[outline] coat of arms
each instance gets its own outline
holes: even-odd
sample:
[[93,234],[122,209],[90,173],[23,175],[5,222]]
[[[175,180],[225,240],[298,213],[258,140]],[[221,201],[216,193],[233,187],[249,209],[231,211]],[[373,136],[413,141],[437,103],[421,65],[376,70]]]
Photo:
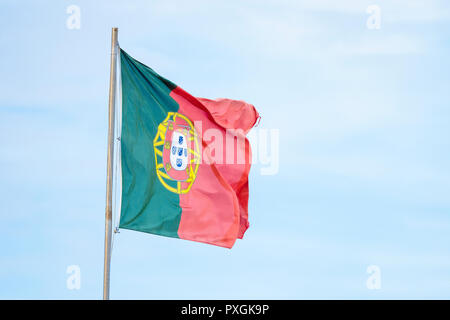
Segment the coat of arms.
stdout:
[[170,191],[180,194],[189,192],[190,189],[195,179],[201,158],[198,136],[192,123],[187,117],[179,113],[173,112],[169,112],[165,120],[159,125],[157,134],[154,140],[154,144],[156,171],[160,182]]

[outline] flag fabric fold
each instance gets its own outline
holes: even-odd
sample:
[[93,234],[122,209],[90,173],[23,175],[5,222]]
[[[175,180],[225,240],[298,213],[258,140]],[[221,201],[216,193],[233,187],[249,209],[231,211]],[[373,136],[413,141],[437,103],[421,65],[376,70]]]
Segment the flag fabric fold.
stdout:
[[248,178],[251,162],[251,147],[246,135],[256,122],[259,116],[254,106],[243,101],[224,99],[213,100],[194,97],[173,83],[163,78],[150,68],[139,62],[120,49],[122,104],[121,150],[122,188],[120,222],[119,227],[159,235],[195,241],[231,248],[237,238],[242,238],[249,225],[248,218],[248,203],[249,193]]

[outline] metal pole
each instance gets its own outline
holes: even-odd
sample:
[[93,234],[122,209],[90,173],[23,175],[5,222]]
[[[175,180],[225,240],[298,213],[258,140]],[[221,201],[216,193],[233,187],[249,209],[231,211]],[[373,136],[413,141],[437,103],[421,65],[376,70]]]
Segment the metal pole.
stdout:
[[108,135],[107,173],[106,194],[105,225],[105,236],[104,259],[103,300],[109,300],[110,278],[111,247],[112,227],[112,193],[113,171],[114,138],[115,112],[116,74],[117,42],[118,28],[112,28],[111,51],[110,81],[109,96],[109,112]]

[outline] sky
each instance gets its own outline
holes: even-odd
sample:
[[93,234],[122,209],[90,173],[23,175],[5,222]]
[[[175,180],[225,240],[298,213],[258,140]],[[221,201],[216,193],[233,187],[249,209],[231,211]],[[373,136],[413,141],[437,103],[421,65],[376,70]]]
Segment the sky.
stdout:
[[[109,68],[111,27],[119,27],[119,45],[132,56],[197,97],[242,99],[255,105],[262,117],[258,130],[279,130],[278,169],[273,175],[262,175],[263,164],[255,164],[250,172],[249,231],[231,250],[194,242],[123,230],[114,239],[111,273],[111,299],[450,299],[450,89],[450,4],[446,1],[385,0],[231,1],[21,1],[3,0],[0,5],[0,73],[0,299],[101,299],[102,293]],[[67,27],[70,5],[80,8],[80,29]],[[79,288],[68,284],[70,265],[79,268]],[[371,11],[366,9],[373,4],[379,9],[379,28],[370,28]]]

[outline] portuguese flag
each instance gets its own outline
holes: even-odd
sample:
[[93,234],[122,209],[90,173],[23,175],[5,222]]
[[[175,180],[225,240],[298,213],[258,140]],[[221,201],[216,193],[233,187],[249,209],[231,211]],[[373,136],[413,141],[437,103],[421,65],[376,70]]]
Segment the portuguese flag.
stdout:
[[248,177],[251,159],[251,150],[246,135],[254,125],[259,116],[254,106],[242,101],[223,99],[212,100],[194,97],[173,83],[163,78],[150,68],[134,59],[120,48],[122,101],[121,150],[122,186],[120,220],[119,227],[159,235],[201,242],[229,248],[233,246],[237,238],[242,238],[249,225],[248,218],[248,202],[249,194]]

